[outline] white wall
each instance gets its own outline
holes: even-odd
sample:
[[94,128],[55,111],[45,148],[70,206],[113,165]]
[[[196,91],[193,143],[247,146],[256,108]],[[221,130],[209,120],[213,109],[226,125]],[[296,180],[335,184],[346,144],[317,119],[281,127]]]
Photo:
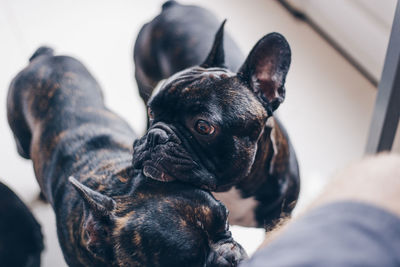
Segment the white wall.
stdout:
[[289,0],[288,2],[296,8],[303,12],[315,23],[347,53],[371,75],[377,81],[381,80],[380,79],[391,27],[397,0],[336,0],[332,1],[326,0]]

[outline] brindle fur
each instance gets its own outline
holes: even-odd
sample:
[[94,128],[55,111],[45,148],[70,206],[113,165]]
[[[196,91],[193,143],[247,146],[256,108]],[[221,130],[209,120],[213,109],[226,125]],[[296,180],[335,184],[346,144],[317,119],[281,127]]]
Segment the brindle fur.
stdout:
[[[266,36],[259,41],[246,60],[232,38],[228,34],[223,41],[223,24],[218,32],[213,45],[214,34],[220,24],[214,15],[207,10],[196,6],[182,5],[174,1],[168,1],[163,6],[161,14],[143,26],[136,40],[134,51],[135,74],[140,94],[154,114],[154,119],[147,135],[136,143],[136,166],[146,165],[152,145],[147,141],[161,140],[151,155],[151,163],[158,162],[159,171],[150,168],[147,174],[154,177],[162,176],[159,180],[173,180],[179,178],[171,177],[175,173],[178,177],[191,178],[185,182],[221,192],[226,192],[234,185],[243,198],[254,198],[257,204],[254,210],[256,222],[243,224],[246,219],[233,221],[230,223],[251,226],[270,226],[281,216],[289,215],[296,204],[300,188],[299,173],[296,156],[284,127],[272,113],[283,100],[285,95],[284,86],[285,78],[290,62],[290,49],[283,37],[275,33]],[[217,140],[209,141],[199,140],[185,121],[200,114],[211,114],[206,118],[220,125],[221,131]],[[255,72],[278,65],[273,77],[268,80],[253,80],[247,77],[251,71]],[[150,98],[153,88],[163,79],[167,79],[161,87],[160,91]],[[280,87],[276,90],[257,91],[257,85],[268,87]],[[273,43],[267,50],[255,49],[268,42]],[[264,55],[269,63],[258,68]],[[164,130],[170,138],[159,138],[164,135],[156,129]],[[193,163],[189,171],[186,165],[188,157]],[[174,169],[170,170],[172,159],[175,163]],[[238,207],[227,206],[232,212]],[[182,168],[176,167],[181,162]],[[173,155],[170,161],[167,156]]]
[[41,227],[29,209],[15,193],[0,181],[0,266],[27,267],[40,267],[40,259],[41,253],[44,247],[43,242],[43,237],[41,231]]
[[132,168],[132,145],[135,135],[125,121],[105,107],[101,90],[97,82],[83,65],[75,59],[67,56],[54,56],[50,48],[42,47],[32,56],[30,64],[15,77],[10,86],[8,97],[8,120],[21,155],[32,160],[37,180],[43,193],[55,211],[59,241],[66,261],[71,266],[217,266],[234,265],[247,256],[240,245],[233,241],[226,225],[227,209],[209,193],[181,183],[166,184],[146,178],[138,171]]

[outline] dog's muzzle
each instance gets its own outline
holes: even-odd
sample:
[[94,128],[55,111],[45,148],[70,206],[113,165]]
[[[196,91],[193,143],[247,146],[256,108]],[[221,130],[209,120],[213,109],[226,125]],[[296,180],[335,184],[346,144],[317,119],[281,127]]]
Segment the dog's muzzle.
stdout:
[[148,130],[147,134],[140,139],[136,140],[134,144],[133,165],[135,169],[142,169],[143,174],[147,177],[158,181],[167,182],[178,180],[192,184],[198,187],[210,190],[215,190],[217,183],[216,177],[201,164],[189,147],[182,142],[182,137],[178,136],[177,131],[173,127],[161,122],[157,122]]

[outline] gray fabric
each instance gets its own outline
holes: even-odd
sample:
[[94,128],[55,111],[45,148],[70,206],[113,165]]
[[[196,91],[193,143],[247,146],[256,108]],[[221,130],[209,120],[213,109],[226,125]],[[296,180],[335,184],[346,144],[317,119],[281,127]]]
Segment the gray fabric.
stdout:
[[353,202],[342,202],[323,206],[311,212],[292,224],[285,233],[265,248],[259,251],[249,260],[240,265],[240,267],[279,266],[358,266],[362,267],[373,266],[400,266],[400,218],[384,210],[370,205]]

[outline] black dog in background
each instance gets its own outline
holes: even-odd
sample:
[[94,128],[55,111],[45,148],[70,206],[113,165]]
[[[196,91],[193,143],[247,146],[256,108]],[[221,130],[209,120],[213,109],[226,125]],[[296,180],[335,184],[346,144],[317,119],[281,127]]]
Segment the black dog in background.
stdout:
[[273,114],[285,98],[285,81],[291,59],[291,53],[289,45],[283,36],[277,33],[268,34],[258,41],[246,59],[229,35],[224,38],[223,33],[224,22],[213,39],[220,24],[214,15],[207,10],[196,6],[182,5],[174,1],[168,1],[163,5],[162,12],[150,22],[143,26],[136,40],[134,51],[135,75],[141,96],[148,106],[149,126],[147,134],[140,140],[136,141],[134,148],[134,167],[143,169],[143,174],[152,179],[165,182],[179,180],[217,192],[215,195],[225,203],[230,211],[230,223],[248,226],[271,226],[282,216],[290,214],[297,201],[300,185],[298,166],[295,153],[283,126]]
[[84,66],[74,58],[63,56],[54,56],[51,48],[41,47],[31,56],[30,63],[13,80],[10,86],[7,101],[8,121],[13,132],[20,155],[33,161],[34,171],[42,192],[54,209],[56,215],[58,238],[68,266],[235,266],[247,256],[242,247],[233,240],[228,229],[226,208],[209,193],[187,184],[176,182],[168,184],[145,177],[140,169],[136,170],[132,167],[132,145],[135,135],[125,121],[105,107],[102,92],[97,82]]
[[44,248],[43,241],[43,237],[41,231],[41,227],[29,209],[15,193],[0,181],[0,266],[8,267],[40,267],[40,261],[41,253]]

